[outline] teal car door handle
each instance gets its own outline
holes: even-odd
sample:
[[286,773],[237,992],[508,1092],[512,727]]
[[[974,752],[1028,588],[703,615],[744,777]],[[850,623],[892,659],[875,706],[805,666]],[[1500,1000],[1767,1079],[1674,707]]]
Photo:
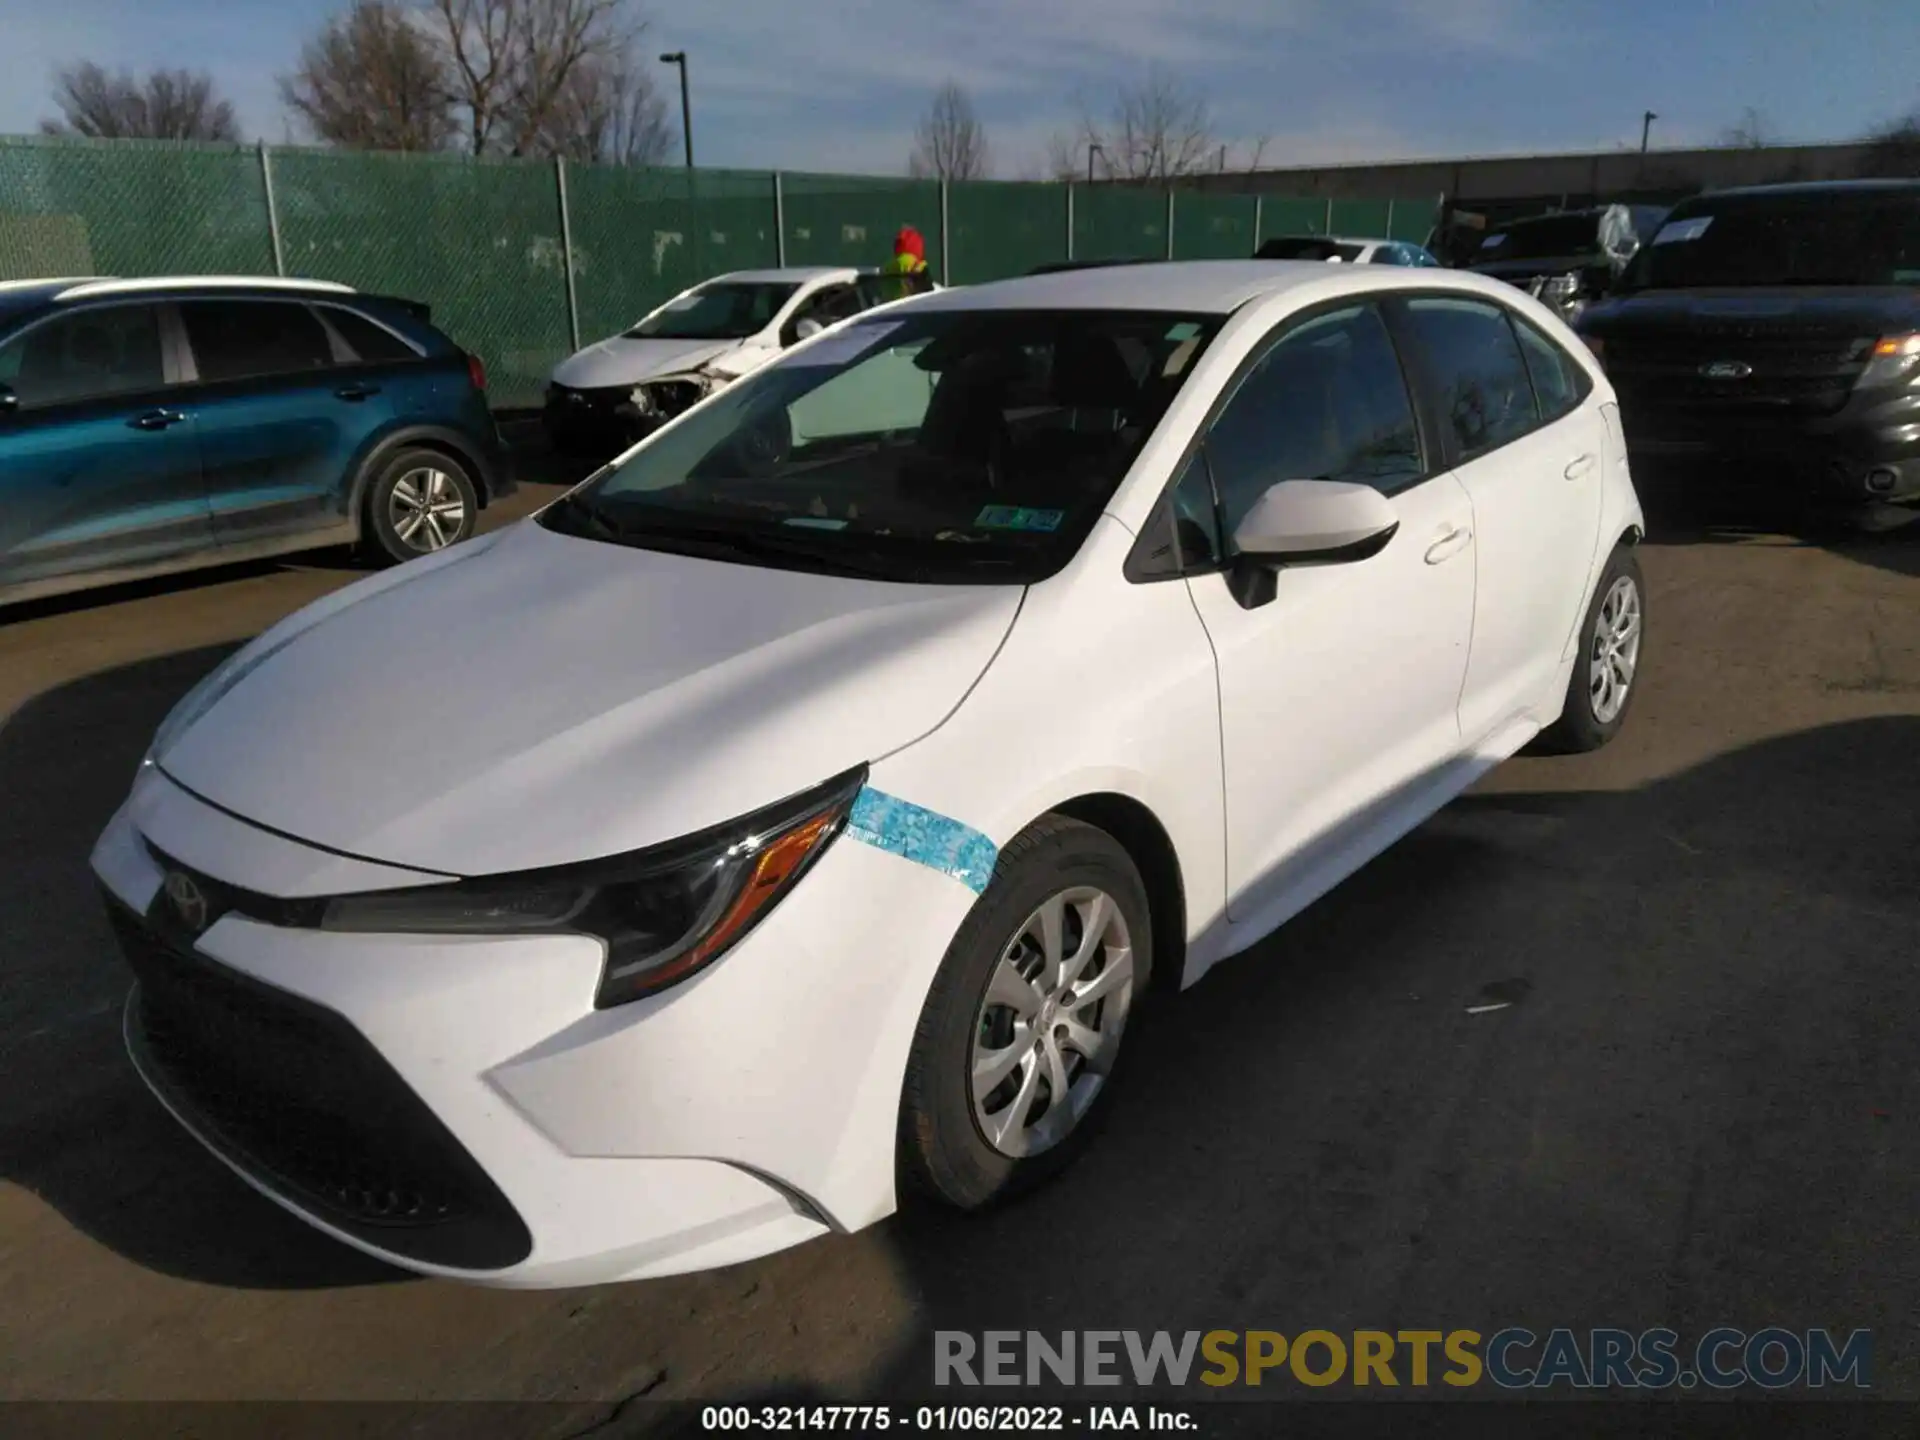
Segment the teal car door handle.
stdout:
[[360,402],[379,394],[381,387],[356,384],[351,384],[338,389],[334,392],[338,398],[351,402]]
[[129,422],[133,428],[149,431],[161,431],[184,421],[187,417],[180,412],[163,409],[156,409],[139,415]]

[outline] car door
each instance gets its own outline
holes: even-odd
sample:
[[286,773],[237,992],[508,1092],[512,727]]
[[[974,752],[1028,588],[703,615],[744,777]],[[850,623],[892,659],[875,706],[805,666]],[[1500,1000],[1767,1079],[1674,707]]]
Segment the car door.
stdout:
[[212,546],[213,530],[191,423],[180,408],[169,349],[167,316],[151,302],[91,305],[58,313],[0,344],[0,380],[13,399],[0,407],[0,588],[73,574],[149,564]]
[[[1219,520],[1212,539],[1230,569],[1233,528],[1272,484],[1295,479],[1364,481],[1389,496],[1400,523],[1388,545],[1369,559],[1280,569],[1268,601],[1248,605],[1227,572],[1189,577],[1190,592],[1216,653],[1221,704],[1231,921],[1265,929],[1367,857],[1369,843],[1404,815],[1422,816],[1460,748],[1456,708],[1467,659],[1475,596],[1470,502],[1422,433],[1390,331],[1375,304],[1349,302],[1284,325],[1215,418],[1182,487],[1210,482]],[[1181,507],[1189,518],[1205,509],[1189,502]]]
[[391,397],[371,378],[342,367],[333,337],[308,305],[293,299],[235,297],[181,301],[179,307],[194,369],[194,383],[185,401],[193,414],[216,536],[223,545],[236,546],[324,529],[346,520],[341,498],[357,455],[393,415]]
[[1458,477],[1472,501],[1477,580],[1472,652],[1461,697],[1461,727],[1470,745],[1519,723],[1549,723],[1559,709],[1558,676],[1563,652],[1581,617],[1599,528],[1605,442],[1604,423],[1560,365],[1579,371],[1540,330],[1495,301],[1456,295],[1408,298],[1405,323],[1433,396]]

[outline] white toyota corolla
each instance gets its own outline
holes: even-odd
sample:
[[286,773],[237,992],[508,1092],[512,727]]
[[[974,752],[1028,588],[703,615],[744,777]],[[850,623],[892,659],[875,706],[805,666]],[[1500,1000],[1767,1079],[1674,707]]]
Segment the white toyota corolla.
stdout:
[[1224,262],[1081,270],[926,296],[833,328],[704,402],[532,519],[348,587],[274,626],[220,666],[170,715],[92,858],[134,972],[125,1033],[138,1070],[176,1118],[256,1188],[333,1236],[408,1268],[527,1287],[655,1276],[737,1261],[887,1216],[906,1185],[973,1209],[1056,1170],[1091,1136],[1141,1006],[1264,936],[1529,741],[1591,749],[1616,733],[1635,687],[1645,603],[1634,547],[1642,526],[1611,388],[1590,354],[1549,310],[1500,282],[1435,270]]

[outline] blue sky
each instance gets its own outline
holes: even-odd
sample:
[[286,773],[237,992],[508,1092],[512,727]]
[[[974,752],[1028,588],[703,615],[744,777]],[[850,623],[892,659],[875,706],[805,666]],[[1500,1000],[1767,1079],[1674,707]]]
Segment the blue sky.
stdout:
[[[700,164],[892,173],[902,170],[914,122],[936,85],[949,76],[968,88],[986,124],[999,175],[1037,174],[1051,132],[1071,128],[1076,95],[1099,101],[1155,65],[1210,97],[1220,141],[1268,136],[1267,163],[1312,163],[1637,145],[1642,110],[1656,110],[1655,144],[1709,143],[1752,105],[1781,141],[1843,140],[1920,104],[1920,4],[1913,0],[639,0],[651,18],[650,50],[685,48],[691,56],[696,157]],[[47,79],[56,63],[85,58],[117,66],[184,65],[211,69],[251,135],[287,138],[274,82],[309,33],[344,3],[322,0],[0,0],[0,132],[30,131],[51,109]]]

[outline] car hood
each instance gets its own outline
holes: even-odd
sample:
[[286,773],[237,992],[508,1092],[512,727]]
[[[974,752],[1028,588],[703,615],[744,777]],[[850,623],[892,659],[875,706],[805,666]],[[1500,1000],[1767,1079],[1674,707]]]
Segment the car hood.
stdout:
[[1590,308],[1582,318],[1581,330],[1600,336],[1643,331],[1684,329],[1698,332],[1747,335],[1775,332],[1802,332],[1862,337],[1920,329],[1920,293],[1908,287],[1786,287],[1644,290]]
[[937,727],[957,706],[996,654],[1021,606],[1020,587],[895,584],[723,563],[565,536],[527,522],[329,596],[245,648],[208,685],[216,698],[164,739],[154,762],[179,784],[250,822],[355,856],[463,877],[559,864],[642,848],[738,817],[907,745]]
[[551,376],[554,383],[582,390],[630,385],[659,375],[691,369],[723,353],[740,347],[741,341],[642,339],[614,336],[587,347],[557,365]]

